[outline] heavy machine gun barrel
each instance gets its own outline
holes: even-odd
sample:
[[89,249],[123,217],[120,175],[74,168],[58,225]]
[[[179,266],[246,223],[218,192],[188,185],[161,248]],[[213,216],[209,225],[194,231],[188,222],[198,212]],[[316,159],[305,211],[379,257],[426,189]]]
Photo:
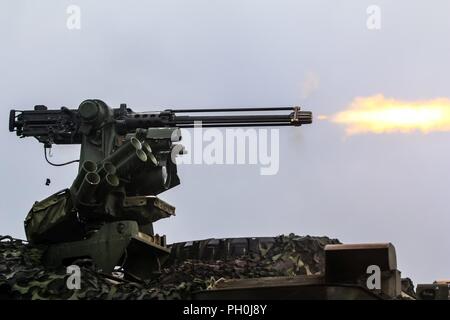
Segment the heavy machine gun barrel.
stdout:
[[[90,122],[96,127],[115,124],[115,130],[120,134],[130,133],[139,128],[175,127],[180,128],[192,128],[196,126],[209,127],[238,127],[261,126],[297,126],[312,123],[312,113],[308,111],[300,111],[299,107],[238,108],[206,109],[169,109],[159,112],[134,112],[123,104],[120,108],[111,109],[113,113],[112,117],[108,117],[108,121],[102,122],[100,114],[103,109],[96,105],[96,100],[87,100],[76,110],[63,107],[59,110],[49,110],[44,106],[35,106],[34,110],[24,111],[10,110],[9,130],[21,137],[34,136],[41,142],[49,145],[54,144],[81,144],[81,124]],[[260,114],[271,111],[271,114]],[[291,111],[289,112],[279,113],[283,111]]]

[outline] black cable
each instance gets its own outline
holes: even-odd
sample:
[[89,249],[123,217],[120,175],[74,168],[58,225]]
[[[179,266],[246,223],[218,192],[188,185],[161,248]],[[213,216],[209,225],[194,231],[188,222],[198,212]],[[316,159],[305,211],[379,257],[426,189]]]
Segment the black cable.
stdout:
[[79,159],[70,161],[68,162],[57,164],[50,162],[48,159],[46,150],[48,149],[44,146],[44,153],[45,159],[47,162],[48,163],[53,166],[64,166],[69,164],[78,162],[80,161]]

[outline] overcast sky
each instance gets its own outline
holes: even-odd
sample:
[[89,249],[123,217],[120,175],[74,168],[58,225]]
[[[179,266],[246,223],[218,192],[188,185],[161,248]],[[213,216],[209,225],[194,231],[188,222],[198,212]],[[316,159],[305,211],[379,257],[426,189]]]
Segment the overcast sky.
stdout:
[[[103,1],[1,1],[0,14],[0,103],[2,110],[0,142],[3,150],[1,172],[0,233],[24,238],[23,221],[33,202],[70,185],[76,173],[76,166],[57,168],[47,165],[43,157],[42,145],[32,138],[20,140],[7,129],[9,108],[30,109],[39,103],[56,109],[63,105],[75,108],[86,98],[100,98],[115,107],[124,102],[136,111],[157,110],[167,107],[238,107],[243,106],[300,105],[316,114],[331,114],[344,109],[356,96],[368,96],[380,93],[396,99],[413,100],[450,97],[449,77],[450,73],[450,2],[446,1],[306,1],[219,0]],[[256,165],[225,166],[190,165],[180,167],[181,185],[160,196],[177,207],[177,216],[158,222],[155,227],[156,232],[168,235],[168,242],[216,237],[265,236],[293,233],[301,235],[327,235],[348,243],[391,242],[396,246],[399,269],[416,282],[426,282],[449,277],[450,255],[450,218],[448,204],[450,197],[450,133],[363,135],[345,137],[344,128],[332,123],[317,121],[312,125],[280,130],[280,170],[276,176],[261,176]],[[59,162],[78,158],[79,146],[55,146],[52,161]],[[66,8],[72,3],[81,8],[81,30],[68,30]],[[366,8],[373,3],[381,8],[381,30],[368,30]],[[47,177],[53,181],[50,186],[43,185]]]

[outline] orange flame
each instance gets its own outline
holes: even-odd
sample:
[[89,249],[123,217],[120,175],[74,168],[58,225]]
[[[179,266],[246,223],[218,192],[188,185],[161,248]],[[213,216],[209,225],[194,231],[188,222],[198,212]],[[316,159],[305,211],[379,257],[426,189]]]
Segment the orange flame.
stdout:
[[[340,112],[330,117],[330,121],[346,126],[346,133],[350,135],[364,133],[407,133],[415,131],[419,131],[425,133],[436,131],[450,131],[450,99],[446,98],[441,98],[425,101],[419,101],[411,102],[385,98],[382,94],[369,97],[361,97],[355,98],[345,111]],[[322,119],[327,119],[328,117],[321,116]]]

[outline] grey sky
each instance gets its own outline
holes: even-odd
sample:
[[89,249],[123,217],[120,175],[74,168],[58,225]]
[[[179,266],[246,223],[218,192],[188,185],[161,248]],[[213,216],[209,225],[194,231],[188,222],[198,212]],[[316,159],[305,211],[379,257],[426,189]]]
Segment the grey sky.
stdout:
[[[33,203],[71,184],[77,166],[54,168],[44,163],[42,146],[32,138],[21,140],[6,131],[9,108],[30,109],[37,103],[54,108],[64,105],[75,108],[86,98],[99,98],[114,106],[124,102],[137,111],[157,110],[161,107],[194,107],[300,105],[317,115],[334,113],[343,109],[357,96],[368,96],[379,93],[398,99],[413,100],[449,97],[450,2],[446,1],[314,1],[209,0],[113,1],[1,1],[0,6],[0,79],[2,116],[0,142],[3,148],[1,172],[3,198],[0,204],[0,233],[24,237],[22,221]],[[177,207],[177,216],[157,223],[155,231],[167,234],[169,242],[212,237],[262,236],[293,232],[302,235],[325,235],[338,238],[344,242],[391,242],[396,246],[399,266],[404,276],[411,276],[416,283],[449,277],[450,217],[448,210],[450,174],[449,133],[369,135],[346,137],[342,127],[325,122],[315,121],[314,125],[281,129],[280,170],[277,176],[260,176],[258,166],[182,166],[179,171],[182,184],[160,196]],[[381,31],[369,31],[366,27],[366,9],[371,3],[381,7]],[[71,3],[81,7],[81,30],[68,30],[66,9]],[[77,158],[78,146],[56,147],[52,161],[63,161]],[[313,82],[306,90],[302,83],[312,75]],[[48,176],[53,181],[50,187],[43,185]]]

